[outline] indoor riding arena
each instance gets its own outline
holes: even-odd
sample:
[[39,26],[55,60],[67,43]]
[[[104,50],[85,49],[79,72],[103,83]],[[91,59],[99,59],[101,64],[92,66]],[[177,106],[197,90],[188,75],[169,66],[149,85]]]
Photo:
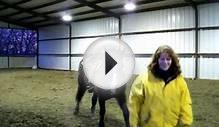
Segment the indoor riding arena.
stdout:
[[[91,46],[101,38],[115,38],[125,43],[133,53],[134,64],[132,73],[126,82],[126,102],[129,103],[129,93],[133,83],[138,75],[148,70],[147,66],[151,63],[153,55],[158,47],[162,45],[168,45],[175,51],[178,57],[182,72],[189,89],[192,102],[193,122],[191,127],[219,127],[219,121],[219,42],[219,2],[216,0],[0,0],[0,127],[98,127],[100,107],[97,100],[96,110],[91,115],[92,96],[95,90],[96,85],[91,81],[94,85],[92,91],[86,90],[83,98],[80,103],[80,111],[75,115],[76,98],[78,87],[79,64],[81,60],[87,57],[86,53]],[[106,101],[106,111],[104,121],[106,127],[124,127],[125,123],[122,110],[114,97]],[[105,76],[110,74],[119,67],[120,63],[114,56],[113,51],[105,51],[105,69]],[[109,70],[106,55],[106,54],[116,62]],[[94,61],[90,66],[98,66]],[[103,77],[99,77],[100,80],[105,81]],[[126,62],[124,64],[130,64],[132,63]],[[92,72],[94,76],[97,72]]]

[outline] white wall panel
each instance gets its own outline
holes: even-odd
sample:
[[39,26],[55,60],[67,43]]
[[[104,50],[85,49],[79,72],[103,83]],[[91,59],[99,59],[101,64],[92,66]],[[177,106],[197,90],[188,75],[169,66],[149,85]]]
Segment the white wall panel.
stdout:
[[69,57],[53,56],[47,56],[43,55],[45,56],[39,56],[39,67],[41,68],[52,69],[69,70]]
[[8,57],[0,57],[0,68],[8,68]]
[[71,57],[71,69],[75,71],[78,71],[80,61],[81,61],[83,57]]
[[73,22],[72,25],[72,37],[85,36],[89,36],[102,35],[109,34],[118,33],[118,29],[119,27],[118,23],[118,19],[114,18],[100,18],[102,19],[91,20],[79,22]]
[[219,72],[217,68],[218,68],[219,62],[219,58],[200,58],[200,78],[203,79],[219,79]]
[[194,53],[195,45],[195,38],[194,31],[189,31],[185,32],[177,32],[161,33],[147,34],[129,35],[122,36],[122,40],[129,44],[135,54],[142,53],[154,53],[159,46],[162,45],[168,45],[172,47],[177,53]]
[[140,74],[146,71],[147,71],[147,67],[151,61],[151,58],[147,58],[137,57],[135,59],[135,67],[134,74]]
[[[190,78],[194,78],[195,76],[195,59],[193,58],[180,58],[180,63],[183,75],[185,76],[183,77]],[[151,57],[147,58],[137,57],[135,59],[135,67],[134,74],[139,74],[145,72],[143,71],[147,71],[147,67],[150,63],[152,59]]]
[[218,44],[219,40],[219,30],[202,30],[199,32],[200,44],[200,48],[199,52],[202,53],[219,53],[219,42]]
[[179,61],[180,63],[183,76],[187,78],[194,78],[195,76],[195,59],[193,58],[179,58]]
[[182,8],[164,9],[166,10],[151,11],[142,13],[126,15],[122,16],[122,32],[135,32],[144,31],[161,30],[168,29],[187,28],[194,27],[195,22],[194,19],[194,9],[193,11],[192,7],[180,7]]
[[46,39],[62,38],[70,37],[69,36],[69,26],[65,25],[59,25],[55,26],[52,26],[39,28],[39,40]]
[[57,40],[43,41],[39,41],[39,54],[69,54],[69,39],[63,39],[61,40]]
[[214,3],[210,4],[206,4],[200,5],[198,6],[199,14],[199,25],[202,27],[215,26],[219,26],[219,3]]
[[72,39],[71,42],[71,54],[83,54],[91,43],[98,39],[99,38],[85,38],[81,39]]
[[11,68],[16,67],[34,67],[32,66],[36,65],[36,57],[9,57],[9,67],[13,67]]
[[[100,37],[96,38],[88,38],[74,39],[71,40],[71,54],[84,54],[84,53],[90,44],[94,42],[96,40],[102,38]],[[119,38],[119,36],[111,36],[109,37],[115,38]]]

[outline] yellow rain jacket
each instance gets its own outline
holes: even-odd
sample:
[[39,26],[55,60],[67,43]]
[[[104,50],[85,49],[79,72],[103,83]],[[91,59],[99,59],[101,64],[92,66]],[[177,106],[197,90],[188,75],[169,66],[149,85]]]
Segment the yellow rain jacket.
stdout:
[[178,75],[175,79],[171,80],[166,86],[164,81],[155,77],[150,71],[137,77],[132,86],[129,97],[129,101],[128,106],[130,114],[130,119],[129,119],[131,127],[177,127],[178,124],[181,123],[186,127],[191,125],[193,120],[192,109],[191,104],[192,104],[189,91],[186,83],[182,75]]

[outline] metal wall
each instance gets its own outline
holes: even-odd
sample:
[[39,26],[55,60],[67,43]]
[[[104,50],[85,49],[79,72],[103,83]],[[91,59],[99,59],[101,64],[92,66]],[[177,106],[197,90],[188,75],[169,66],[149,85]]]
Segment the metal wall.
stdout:
[[129,44],[135,54],[144,53],[154,53],[159,46],[162,45],[169,45],[178,53],[194,53],[195,51],[195,40],[194,31],[187,31],[183,32],[174,32],[156,33],[144,34],[130,35],[126,35],[122,36],[122,40]]
[[0,68],[8,68],[8,57],[0,57]]
[[118,33],[119,28],[118,19],[114,18],[104,18],[102,19],[98,19],[94,20],[84,21],[80,22],[72,23],[72,37],[89,36],[105,35],[109,34],[113,34]]
[[200,5],[198,6],[199,14],[199,26],[202,27],[217,26],[219,26],[219,3],[211,3],[213,4],[208,4]]
[[69,57],[67,56],[50,55],[39,55],[38,60],[39,58],[39,63],[38,63],[40,68],[50,69],[65,70],[69,70]]
[[[91,43],[97,39],[99,38],[94,37],[96,38],[89,38],[73,39],[71,41],[71,53],[73,56],[71,58],[71,69],[77,71],[79,66],[79,63],[83,57],[83,55],[86,50]],[[81,55],[76,55],[76,54],[80,54]]]
[[40,41],[39,48],[40,55],[41,54],[69,54],[69,39],[63,39],[61,40],[56,40],[50,41],[52,40],[48,41],[49,40],[45,41]]
[[97,37],[93,38],[88,38],[74,39],[71,40],[71,54],[84,54],[85,51],[91,43],[99,38],[100,37]]
[[[136,58],[136,62],[135,73],[139,73],[145,70],[152,57],[147,54],[153,54],[160,45],[169,45],[174,49],[176,53],[195,53],[195,30],[185,30],[188,28],[195,28],[195,15],[194,11],[192,7],[180,7],[182,8],[177,8],[161,10],[156,11],[144,12],[143,13],[126,15],[122,16],[122,33],[124,33],[121,39],[129,44],[135,54],[142,54],[146,58]],[[180,62],[182,67],[182,69],[184,76],[190,78],[194,78],[195,76],[194,67],[195,69],[194,58],[180,58]],[[180,29],[183,30],[176,31]]]
[[119,36],[114,36],[114,34],[118,34],[119,32],[119,20],[115,18],[103,18],[101,19],[91,20],[79,22],[73,22],[71,25],[72,31],[71,38],[72,36],[71,43],[71,70],[78,70],[78,66],[80,61],[82,58],[85,51],[90,44],[97,39],[103,37],[108,36],[117,37]]
[[9,67],[12,68],[18,68],[23,67],[21,68],[26,67],[34,67],[32,66],[36,65],[36,57],[9,57]]
[[219,24],[219,3],[213,3],[215,4],[210,4],[202,5],[198,6],[199,12],[199,17],[200,21],[199,23],[199,27],[217,27],[217,29],[201,29],[199,32],[199,38],[200,46],[199,53],[207,53],[216,54],[211,56],[209,55],[208,57],[204,56],[201,56],[200,60],[199,58],[200,66],[200,78],[209,79],[219,79],[219,72],[217,68],[218,68],[219,62],[219,53],[219,35],[219,28],[218,30]]
[[55,26],[45,27],[39,29],[39,43],[38,66],[39,68],[63,70],[69,70],[70,66],[68,65],[70,64],[69,61],[70,56],[69,55],[69,46],[70,38],[69,40],[70,34],[70,29],[68,25],[59,25]]
[[207,79],[219,79],[219,73],[218,68],[219,62],[219,58],[200,58],[200,78]]
[[[218,50],[219,46],[217,42],[219,39],[217,36],[219,33],[219,6],[218,2],[213,4],[198,5],[198,28],[195,27],[195,9],[191,7],[184,7],[161,10],[145,12],[135,14],[125,15],[121,17],[121,26],[119,26],[119,20],[114,18],[104,18],[79,22],[72,22],[70,26],[54,26],[42,28],[39,29],[39,67],[44,68],[56,69],[77,70],[80,59],[81,60],[86,49],[93,41],[101,37],[110,36],[120,36],[122,40],[123,40],[129,44],[136,56],[136,60],[135,73],[140,73],[145,70],[151,59],[150,55],[154,53],[158,46],[165,44],[170,45],[180,57],[180,62],[184,76],[190,78],[194,78],[197,72],[198,74],[198,78],[219,79],[219,75],[216,68],[219,60],[218,56],[214,54],[219,54]],[[208,53],[207,57],[202,53]],[[198,30],[198,36],[195,35]],[[214,28],[208,28],[210,27],[216,27]],[[214,57],[211,57],[212,53]]]
[[183,7],[179,8],[167,9],[164,10],[152,11],[135,14],[126,15],[122,16],[122,32],[133,32],[146,31],[163,30],[170,29],[183,28],[187,28],[194,27],[194,12],[192,8],[193,7]]
[[67,25],[57,25],[55,26],[43,27],[39,29],[39,40],[52,39],[62,38],[66,38],[69,37],[69,29]]

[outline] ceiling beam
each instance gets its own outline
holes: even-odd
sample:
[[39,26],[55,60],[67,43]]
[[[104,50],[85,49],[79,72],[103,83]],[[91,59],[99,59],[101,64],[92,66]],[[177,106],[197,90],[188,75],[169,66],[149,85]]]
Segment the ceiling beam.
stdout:
[[[40,13],[43,14],[45,14],[46,15],[59,12],[66,11],[73,9],[80,8],[80,7],[84,7],[86,5],[78,4],[80,5],[75,5],[71,6],[58,9],[50,11]],[[91,3],[94,4],[105,2],[110,1],[112,0],[100,0],[102,1],[98,0],[94,0],[96,1],[92,1]],[[17,21],[20,21],[32,18],[36,17],[34,16],[29,16],[25,17],[17,19]]]
[[[34,7],[28,8],[26,8],[26,11],[30,11],[41,8],[49,6],[63,2],[67,1],[65,0],[57,0],[52,2],[51,2],[40,5]],[[17,12],[6,15],[4,16],[8,17],[16,15],[21,13],[23,11],[17,11]]]
[[101,18],[106,18],[110,16],[104,15],[99,15],[101,16],[90,17],[79,19],[73,20],[73,22],[78,22],[83,21],[96,19]]
[[[49,14],[56,13],[61,11],[65,11],[69,9],[73,9],[83,7],[87,5],[81,4],[78,5],[75,5],[70,7],[66,9],[67,8],[63,8],[52,11],[41,13],[42,14]],[[96,0],[89,3],[95,4],[105,2],[112,1],[110,0],[104,0],[98,1],[100,0]],[[48,19],[44,19],[40,20],[37,21],[32,22],[30,22],[35,24],[40,23],[46,21],[48,21]],[[21,21],[27,19],[34,18],[34,16],[28,16],[30,17],[25,17],[17,20],[17,21]],[[54,20],[55,19],[60,19],[60,17],[56,17],[56,18],[54,16]]]
[[[36,16],[40,16],[42,17],[49,18],[45,15],[43,15],[33,11],[28,11],[27,9],[17,6],[13,4],[8,4],[10,3],[5,2],[2,0],[0,0],[0,4],[4,5],[17,10],[21,12],[19,13],[27,12],[25,13],[29,13]],[[3,16],[1,17],[8,18],[7,16]]]
[[185,2],[190,4],[192,7],[196,7],[197,6],[195,2],[192,0],[185,0]]
[[145,9],[141,9],[130,12],[122,12],[118,14],[122,15],[134,13],[138,13],[142,12],[153,11],[165,9],[169,9],[173,8],[182,7],[189,6],[189,4],[187,3],[179,3],[181,4],[178,3],[176,4],[168,5],[156,7],[147,8]]
[[[23,0],[18,2],[12,3],[15,5],[17,5],[25,3],[30,1],[32,0]],[[1,8],[0,7],[0,11],[5,9],[9,8],[9,6],[5,6]]]
[[[0,0],[0,4],[2,4],[6,6],[10,6],[9,7],[17,10],[23,12],[29,13],[33,15],[33,16],[42,17],[46,19],[50,19],[55,21],[58,22],[63,22],[59,19],[50,17],[46,15],[38,13],[34,11],[28,11],[24,8],[22,8],[18,6],[16,6],[12,4],[7,3],[1,0]],[[2,16],[0,16],[4,19],[8,19],[9,21],[8,17]],[[26,24],[24,25],[28,24],[24,22],[20,24]],[[31,21],[29,25],[33,25],[35,24],[31,24]]]
[[[138,5],[142,5],[151,3],[165,1],[163,0],[147,0],[143,1],[138,1],[134,4]],[[80,12],[74,14],[74,16],[82,15],[92,13],[98,12],[98,10],[92,10],[88,11]],[[119,5],[106,7],[103,7],[108,10],[115,9],[123,8],[124,5],[122,4]]]
[[76,1],[79,3],[83,4],[92,8],[99,11],[104,13],[109,16],[116,17],[114,18],[119,18],[120,16],[119,15],[104,8],[95,4],[92,4],[92,3],[85,0],[73,0]]
[[30,26],[25,24],[19,23],[15,21],[13,21],[0,17],[0,21],[6,22],[7,23],[16,25],[27,28],[33,28]]
[[[72,21],[77,22],[82,21],[95,19],[99,18],[110,17],[108,16],[101,15],[101,16],[90,17],[79,19],[74,20]],[[163,0],[148,0],[146,1],[140,1],[136,2],[136,5],[140,5],[147,4],[151,3],[165,1]],[[83,15],[86,14],[98,12],[98,10],[89,10],[91,11],[86,11],[73,14],[75,16]],[[123,8],[124,5],[122,4],[118,5],[109,7],[105,7],[105,9],[114,9]],[[157,9],[159,8],[157,8],[150,8],[146,10],[147,11],[150,11],[152,9],[152,10]],[[38,22],[36,20],[35,24],[36,23],[42,22],[46,20],[41,20]],[[172,6],[166,6],[162,8],[169,8],[169,7],[171,8]],[[182,5],[177,4],[176,6],[185,6],[184,4]],[[142,9],[143,10],[137,10],[139,11],[146,11],[145,10]],[[119,14],[122,15],[123,15],[123,13]],[[126,12],[129,13],[131,12]],[[186,5],[188,5],[187,3]],[[136,10],[135,12],[137,12]]]

